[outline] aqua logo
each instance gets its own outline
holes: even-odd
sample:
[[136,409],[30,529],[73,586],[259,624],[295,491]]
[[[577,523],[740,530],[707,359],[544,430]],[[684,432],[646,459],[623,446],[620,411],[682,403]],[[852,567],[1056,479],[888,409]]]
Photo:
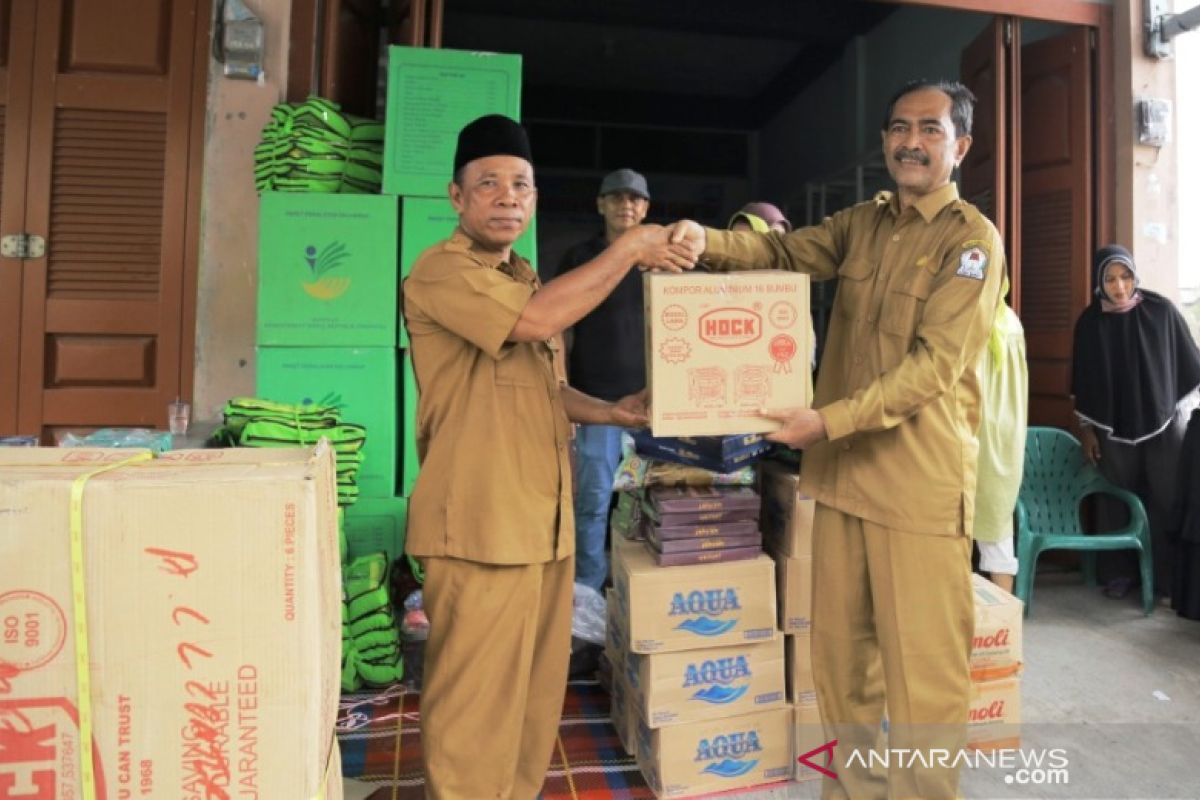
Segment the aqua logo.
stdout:
[[709,762],[700,772],[728,778],[738,777],[747,773],[757,765],[758,759],[749,757],[763,750],[756,731],[751,730],[701,739],[697,747],[697,751],[694,761],[698,763]]
[[702,686],[689,698],[715,704],[730,704],[741,698],[748,690],[749,686],[748,682],[738,686],[731,686],[732,682],[744,679],[749,680],[752,676],[748,661],[745,656],[705,660],[699,664],[688,664],[685,670],[682,688],[686,689],[695,686]]
[[672,596],[668,616],[694,615],[678,624],[675,629],[680,629],[699,635],[709,637],[721,635],[734,628],[738,622],[737,618],[727,619],[713,619],[717,616],[741,609],[736,590],[732,588],[721,589],[695,590],[685,594],[679,591]]
[[345,259],[349,257],[349,252],[343,243],[334,241],[319,250],[312,244],[305,246],[303,259],[308,269],[308,275],[312,280],[300,282],[303,288],[313,298],[324,301],[333,300],[346,292],[352,280],[345,276],[330,275],[329,273],[341,265]]
[[700,614],[719,615],[728,611],[741,609],[736,589],[732,588],[720,589],[694,590],[686,594],[679,592],[673,594],[669,612],[670,616],[690,614]]

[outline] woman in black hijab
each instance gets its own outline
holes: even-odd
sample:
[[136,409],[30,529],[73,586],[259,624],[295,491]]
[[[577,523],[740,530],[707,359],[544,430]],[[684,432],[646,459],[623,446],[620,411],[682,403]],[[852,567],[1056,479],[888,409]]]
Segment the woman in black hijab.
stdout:
[[[1074,336],[1072,388],[1085,456],[1113,483],[1136,493],[1144,503],[1150,521],[1156,593],[1165,594],[1171,588],[1171,550],[1163,533],[1172,507],[1180,450],[1190,412],[1196,405],[1196,391],[1200,384],[1200,352],[1182,316],[1168,298],[1140,287],[1134,259],[1124,247],[1107,244],[1095,253],[1095,298],[1076,323]],[[1119,551],[1109,554],[1101,553],[1100,569],[1110,577],[1105,593],[1121,597],[1133,587],[1137,570],[1133,551]],[[1105,503],[1100,506],[1102,529],[1113,529],[1124,523]]]

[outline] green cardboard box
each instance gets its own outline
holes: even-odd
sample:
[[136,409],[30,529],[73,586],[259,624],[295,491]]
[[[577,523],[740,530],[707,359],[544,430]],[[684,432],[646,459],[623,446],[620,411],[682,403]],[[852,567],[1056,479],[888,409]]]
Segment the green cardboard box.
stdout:
[[405,540],[408,506],[408,499],[403,497],[385,498],[361,498],[353,505],[346,509],[344,527],[348,548],[348,560],[382,550],[393,560],[402,554]]
[[[410,273],[413,264],[423,251],[431,246],[450,237],[458,223],[458,218],[448,197],[444,195],[437,197],[405,197],[401,199],[400,268],[402,279]],[[536,271],[537,263],[536,215],[526,230],[514,245],[514,250],[530,262]],[[401,348],[408,348],[409,342],[406,327],[401,323],[399,342]]]
[[467,51],[389,46],[383,190],[385,194],[431,196],[441,195],[450,179],[458,133],[465,124],[482,115],[496,113],[520,120],[521,56]]
[[411,495],[419,470],[419,464],[416,444],[417,422],[417,407],[419,394],[412,362],[411,351],[405,350],[402,354],[402,417],[400,443],[401,455],[401,494],[406,497]]
[[397,198],[377,195],[338,195],[290,193],[265,193],[260,197],[257,341],[259,346],[394,347],[398,339]]
[[364,425],[368,431],[363,450],[364,458],[358,476],[360,497],[392,498],[397,492],[397,423],[399,414],[397,372],[397,350],[392,347],[368,348],[310,348],[258,347],[257,352],[257,396],[290,404],[322,403],[341,407],[343,421]]

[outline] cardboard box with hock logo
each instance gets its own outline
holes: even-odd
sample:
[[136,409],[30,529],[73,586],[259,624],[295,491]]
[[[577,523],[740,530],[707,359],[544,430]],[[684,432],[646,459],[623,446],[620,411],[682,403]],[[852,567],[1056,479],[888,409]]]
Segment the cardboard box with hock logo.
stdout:
[[647,381],[652,393],[651,429],[655,437],[762,433],[778,429],[779,423],[759,415],[763,407],[781,411],[811,406],[811,330],[808,276],[776,271],[751,271],[720,274],[687,273],[683,274],[647,273],[644,279]]
[[0,726],[9,741],[0,764],[0,785],[48,797],[82,797],[89,774],[97,797],[231,796],[341,798],[340,762],[333,736],[337,706],[340,645],[340,578],[332,452],[323,444],[313,449],[173,451],[154,461],[149,453],[129,450],[34,449],[0,450]]

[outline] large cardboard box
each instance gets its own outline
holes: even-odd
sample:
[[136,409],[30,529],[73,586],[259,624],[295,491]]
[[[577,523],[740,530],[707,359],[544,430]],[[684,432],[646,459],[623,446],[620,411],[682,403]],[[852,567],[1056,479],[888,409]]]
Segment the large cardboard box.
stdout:
[[971,697],[968,712],[967,744],[969,748],[986,751],[1018,748],[1020,744],[1020,678],[1015,676],[997,680],[971,683]]
[[366,426],[367,438],[362,451],[363,461],[357,476],[360,496],[390,498],[397,494],[397,421],[399,413],[397,387],[397,351],[393,348],[336,348],[328,347],[294,348],[258,347],[257,352],[257,395],[263,398],[290,404],[324,404],[340,407],[343,421]]
[[658,567],[645,544],[631,541],[632,547],[623,547],[615,560],[614,589],[622,624],[628,633],[628,644],[632,653],[668,652],[775,639],[776,607],[773,562],[765,556],[747,560],[706,565]]
[[813,520],[815,511],[815,502],[813,498],[799,495],[799,475],[796,467],[772,461],[763,461],[760,466],[762,507],[760,518],[764,548],[770,555],[795,558],[812,555]]
[[751,271],[721,274],[689,273],[647,273],[644,280],[648,384],[653,396],[651,428],[655,437],[754,433],[775,430],[781,425],[758,414],[764,407],[779,411],[811,406],[809,276],[777,271]]
[[792,709],[784,707],[775,709],[720,719],[651,729],[642,721],[638,727],[638,764],[647,782],[659,797],[672,798],[720,792],[789,779],[792,775]]
[[822,773],[799,761],[800,757],[807,756],[810,762],[832,769],[829,759],[832,749],[822,749],[828,742],[822,724],[818,706],[814,702],[796,704],[792,707],[794,716],[793,741],[793,761],[795,768],[794,780],[802,782],[822,779]]
[[82,570],[78,588],[86,605],[86,629],[72,600],[72,486],[98,467],[122,463],[136,450],[0,449],[0,666],[0,730],[7,734],[0,761],[0,785],[27,797],[81,797],[80,695],[77,680],[79,631],[87,641],[97,797],[316,797],[329,770],[328,798],[342,796],[333,736],[337,709],[340,648],[340,581],[332,452],[323,445],[315,449],[174,451],[166,458],[121,466],[85,480],[77,519]]
[[257,321],[257,344],[261,346],[394,347],[398,341],[397,206],[395,197],[368,195],[266,193],[260,198]]
[[779,624],[782,631],[790,634],[807,633],[811,630],[813,578],[813,560],[811,556],[793,558],[779,557],[775,559],[777,573],[779,604]]
[[1016,674],[1022,669],[1022,631],[1023,605],[1019,599],[978,574],[972,574],[975,605],[975,622],[971,656],[971,678],[976,681],[993,680]]
[[403,553],[406,534],[408,499],[403,497],[382,498],[361,497],[344,511],[344,529],[348,550],[348,559],[383,551],[393,560]]
[[778,638],[772,641],[648,655],[628,654],[626,661],[626,673],[634,704],[640,715],[651,728],[732,716],[782,706],[785,702],[785,669],[783,641]]
[[387,103],[383,187],[384,194],[432,196],[443,194],[451,177],[457,135],[465,124],[482,115],[496,113],[520,120],[521,56],[456,50],[393,46],[388,49]]
[[814,673],[811,652],[811,633],[785,635],[785,649],[787,676],[787,695],[789,703],[798,704],[813,704],[817,703]]

